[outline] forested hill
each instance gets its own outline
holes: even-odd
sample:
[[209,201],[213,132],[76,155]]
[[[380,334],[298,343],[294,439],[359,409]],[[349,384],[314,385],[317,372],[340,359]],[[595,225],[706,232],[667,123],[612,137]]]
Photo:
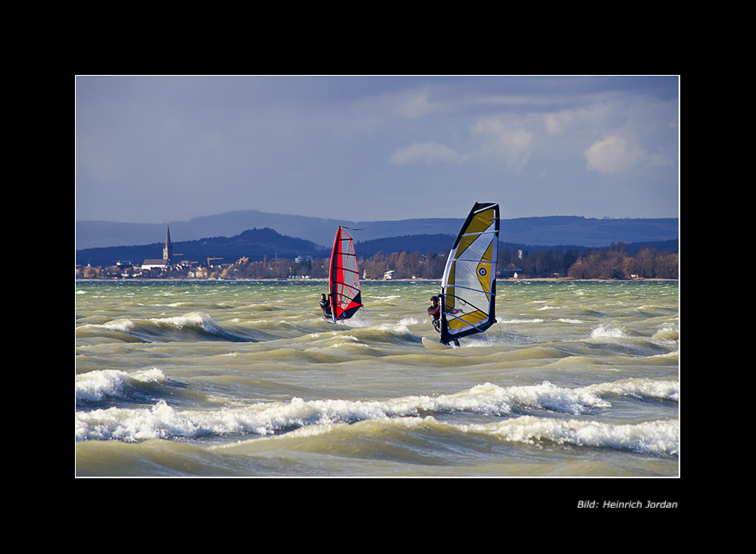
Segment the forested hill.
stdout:
[[[206,264],[208,258],[220,258],[219,263],[233,263],[244,257],[257,261],[263,260],[266,256],[272,259],[275,257],[292,259],[301,255],[309,255],[314,257],[330,256],[330,252],[311,241],[284,236],[270,228],[248,230],[232,237],[212,237],[191,241],[173,242],[174,263],[195,261]],[[76,251],[76,265],[103,266],[114,265],[118,262],[129,262],[140,265],[145,259],[161,259],[164,243],[153,243],[139,246],[122,246],[82,249]]]
[[[330,248],[325,248],[311,241],[283,235],[269,228],[247,230],[233,237],[213,237],[190,241],[174,242],[174,263],[193,262],[206,263],[209,258],[215,259],[215,263],[229,264],[246,257],[251,261],[261,261],[266,257],[270,260],[276,258],[293,259],[299,256],[310,256],[314,258],[326,258],[330,256]],[[419,234],[355,242],[355,248],[358,258],[371,258],[379,252],[386,254],[403,251],[410,253],[417,252],[423,255],[432,252],[438,254],[449,252],[456,235],[444,234]],[[162,258],[163,242],[136,246],[118,246],[76,250],[76,264],[83,266],[90,265],[94,267],[114,265],[119,262],[130,262],[137,265],[148,259]],[[551,250],[571,250],[581,253],[586,247],[581,245],[540,246],[536,244],[502,242],[501,247],[532,253]],[[652,246],[659,250],[677,251],[677,239],[665,241],[631,243],[626,245],[629,252],[633,252],[644,246]],[[360,234],[356,232],[352,235],[356,240]]]

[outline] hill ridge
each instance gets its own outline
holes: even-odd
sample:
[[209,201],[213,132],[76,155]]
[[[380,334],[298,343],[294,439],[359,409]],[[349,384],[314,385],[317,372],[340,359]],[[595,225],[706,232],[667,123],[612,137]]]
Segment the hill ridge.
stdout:
[[[465,218],[424,218],[390,221],[357,222],[337,219],[267,213],[256,210],[239,210],[220,214],[193,218],[188,221],[170,222],[171,236],[175,239],[188,241],[215,236],[232,237],[252,228],[270,228],[285,236],[311,241],[329,249],[338,225],[363,229],[353,234],[356,242],[398,236],[428,234],[455,234]],[[597,247],[616,242],[649,242],[679,238],[679,218],[653,218],[601,219],[578,216],[544,216],[502,219],[500,239],[516,243],[554,245],[566,243]],[[142,245],[156,242],[164,238],[167,223],[156,224],[95,221],[77,221],[75,225],[76,249],[117,246]]]
[[[244,257],[260,262],[265,256],[293,259],[299,256],[311,256],[315,258],[326,258],[330,256],[330,249],[306,240],[283,235],[270,228],[244,230],[241,234],[230,237],[219,236],[202,238],[192,241],[174,241],[174,263],[195,261],[203,263],[209,258],[222,259],[221,263],[233,263]],[[395,252],[446,253],[450,249],[456,235],[448,234],[419,234],[355,242],[355,249],[359,258],[371,258],[381,250],[386,255]],[[156,242],[142,245],[105,247],[76,250],[76,265],[109,266],[123,261],[139,265],[146,259],[161,258],[163,243]],[[500,247],[534,252],[552,250],[574,250],[582,252],[587,246],[566,244],[554,245],[536,245],[499,240]],[[632,251],[647,245],[656,246],[658,250],[667,249],[677,252],[677,239],[665,241],[628,243],[628,250]]]

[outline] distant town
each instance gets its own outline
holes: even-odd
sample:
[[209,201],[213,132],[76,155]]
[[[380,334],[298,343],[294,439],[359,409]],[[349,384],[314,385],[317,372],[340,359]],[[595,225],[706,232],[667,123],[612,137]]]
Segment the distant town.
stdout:
[[[538,278],[585,279],[679,279],[679,255],[675,252],[647,246],[632,250],[620,242],[604,248],[562,249],[539,250],[531,253],[520,248],[499,248],[497,276],[507,279]],[[76,265],[76,279],[168,279],[231,280],[286,279],[328,279],[330,251],[327,258],[304,255],[289,258],[264,256],[262,260],[253,261],[246,257],[229,260],[213,257],[195,261],[177,260],[170,235],[168,228],[161,258],[145,259],[140,263],[124,262],[100,266]],[[380,252],[369,258],[360,258],[358,262],[362,280],[423,279],[441,279],[446,262],[446,253],[401,252],[387,253]]]

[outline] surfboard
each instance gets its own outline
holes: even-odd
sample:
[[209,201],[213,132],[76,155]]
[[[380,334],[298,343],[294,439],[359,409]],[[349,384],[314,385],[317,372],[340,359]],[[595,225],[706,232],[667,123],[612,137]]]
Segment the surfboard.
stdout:
[[449,345],[445,345],[438,341],[426,337],[422,337],[422,342],[425,347],[429,350],[443,350],[448,349],[453,347]]

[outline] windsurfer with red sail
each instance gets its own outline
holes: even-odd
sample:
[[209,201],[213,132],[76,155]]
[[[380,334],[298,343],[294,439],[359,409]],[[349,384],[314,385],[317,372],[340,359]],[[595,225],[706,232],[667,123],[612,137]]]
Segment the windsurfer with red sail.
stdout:
[[327,320],[330,313],[332,323],[338,323],[350,318],[362,307],[358,265],[352,237],[339,225],[334,241],[331,257],[329,272],[329,301],[330,312],[325,311],[325,295],[321,295],[321,306]]
[[321,294],[320,306],[322,310],[325,317],[330,319],[332,316],[330,297],[331,295],[330,293],[327,298],[325,294]]

